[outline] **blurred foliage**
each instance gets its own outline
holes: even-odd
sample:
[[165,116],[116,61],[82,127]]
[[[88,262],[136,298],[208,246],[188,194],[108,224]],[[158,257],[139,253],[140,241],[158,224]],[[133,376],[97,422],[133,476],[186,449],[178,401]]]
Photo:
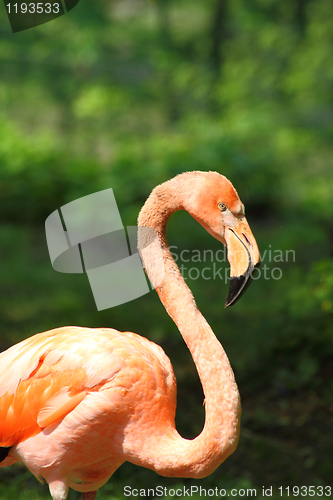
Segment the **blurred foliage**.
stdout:
[[[43,227],[44,219],[58,207],[81,196],[113,187],[124,225],[135,224],[138,211],[154,185],[186,170],[216,170],[229,177],[238,190],[263,257],[261,276],[234,308],[223,311],[223,299],[228,290],[224,279],[187,279],[201,309],[225,347],[235,371],[243,402],[242,434],[238,449],[212,476],[200,481],[159,478],[155,473],[125,463],[96,498],[124,498],[123,488],[127,483],[136,488],[198,484],[203,487],[238,488],[274,486],[276,498],[279,486],[330,484],[332,448],[333,264],[333,63],[333,2],[327,0],[98,0],[82,0],[69,14],[42,26],[12,35],[3,5],[0,9],[0,244],[1,350],[34,333],[67,324],[114,327],[143,334],[163,346],[172,360],[179,385],[177,425],[183,436],[194,437],[203,426],[202,392],[194,366],[180,336],[154,292],[128,304],[97,313],[86,276],[57,274],[50,265]],[[170,221],[169,238],[179,255],[182,249],[219,252],[220,246],[185,214],[179,212]],[[18,466],[0,469],[0,499],[38,500],[48,498],[47,488]],[[227,263],[206,261],[189,263],[188,268],[220,267],[223,278]],[[80,498],[73,490],[68,499]]]

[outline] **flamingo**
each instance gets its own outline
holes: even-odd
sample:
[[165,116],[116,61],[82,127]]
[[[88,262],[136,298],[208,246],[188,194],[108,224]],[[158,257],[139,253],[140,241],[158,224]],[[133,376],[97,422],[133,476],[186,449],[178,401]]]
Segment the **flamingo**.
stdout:
[[[8,466],[21,460],[40,482],[47,482],[53,500],[66,500],[70,487],[83,493],[83,500],[94,500],[98,489],[106,483],[116,469],[126,461],[151,469],[163,476],[201,478],[210,474],[236,449],[240,431],[240,399],[233,372],[226,353],[197,307],[190,290],[185,283],[168,247],[166,236],[166,225],[171,214],[178,210],[185,210],[214,237],[227,246],[231,272],[230,285],[225,307],[234,304],[250,283],[252,271],[260,264],[259,249],[244,215],[244,206],[231,182],[217,172],[186,172],[154,188],[139,214],[138,225],[153,228],[158,232],[163,254],[165,277],[156,290],[167,312],[176,324],[188,347],[195,363],[204,391],[206,416],[203,430],[194,440],[187,440],[180,436],[175,427],[176,397],[176,382],[171,363],[161,347],[134,333],[105,328],[64,327],[37,334],[17,344],[0,354],[0,466]],[[149,277],[153,275],[154,253],[149,251],[143,258],[143,264]]]

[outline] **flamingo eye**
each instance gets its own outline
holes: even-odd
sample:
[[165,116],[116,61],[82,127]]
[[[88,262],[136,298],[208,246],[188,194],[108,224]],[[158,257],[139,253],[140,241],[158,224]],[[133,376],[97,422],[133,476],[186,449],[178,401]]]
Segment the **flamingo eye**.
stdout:
[[223,212],[227,210],[227,205],[225,203],[221,202],[219,202],[218,205],[219,210],[222,212]]

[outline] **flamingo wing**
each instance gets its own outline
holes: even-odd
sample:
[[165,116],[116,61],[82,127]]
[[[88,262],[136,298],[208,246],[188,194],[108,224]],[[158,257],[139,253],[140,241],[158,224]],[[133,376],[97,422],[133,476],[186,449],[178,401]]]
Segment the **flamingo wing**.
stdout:
[[100,390],[101,386],[112,379],[123,368],[123,361],[120,356],[114,353],[117,342],[110,349],[110,344],[122,334],[113,330],[107,330],[108,335],[101,335],[101,331],[72,327],[57,329],[39,334],[16,345],[0,354],[1,373],[0,378],[0,447],[10,447],[38,433],[47,426],[63,418],[69,413],[86,397],[87,393]]

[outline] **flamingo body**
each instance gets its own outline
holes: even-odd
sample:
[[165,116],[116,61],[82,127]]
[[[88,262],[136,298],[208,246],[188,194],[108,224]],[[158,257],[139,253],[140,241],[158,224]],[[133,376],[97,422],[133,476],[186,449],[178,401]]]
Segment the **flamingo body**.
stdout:
[[127,459],[122,447],[127,440],[140,441],[146,432],[150,437],[154,426],[172,427],[175,418],[176,400],[176,385],[171,363],[161,348],[147,339],[130,332],[121,332],[111,329],[95,329],[66,327],[35,335],[0,354],[0,364],[2,371],[0,378],[0,412],[1,418],[0,447],[12,447],[2,466],[22,460],[37,478],[44,478],[50,483],[55,475],[78,491],[99,487],[107,481],[112,473]]
[[[114,471],[125,461],[149,468],[165,476],[202,478],[213,472],[237,447],[240,429],[240,398],[232,369],[225,351],[200,312],[171,254],[166,237],[166,223],[176,210],[186,210],[213,236],[228,247],[228,257],[231,267],[231,280],[226,306],[233,304],[244,292],[251,280],[251,273],[259,263],[259,250],[244,215],[244,208],[234,187],[226,178],[215,172],[187,172],[155,188],[141,210],[138,221],[138,246],[144,267],[167,312],[176,324],[191,353],[201,381],[205,397],[205,425],[199,436],[192,440],[183,439],[175,429],[176,385],[171,363],[160,347],[137,334],[109,329],[93,329],[73,327],[60,328],[33,336],[0,354],[0,466],[7,466],[21,460],[39,480],[47,480],[53,500],[66,500],[69,487],[82,492],[94,492],[107,481]],[[146,240],[147,232],[140,232],[140,227],[152,227],[158,234],[165,274],[162,283],[155,279],[160,270],[160,252],[157,259],[155,243]]]

